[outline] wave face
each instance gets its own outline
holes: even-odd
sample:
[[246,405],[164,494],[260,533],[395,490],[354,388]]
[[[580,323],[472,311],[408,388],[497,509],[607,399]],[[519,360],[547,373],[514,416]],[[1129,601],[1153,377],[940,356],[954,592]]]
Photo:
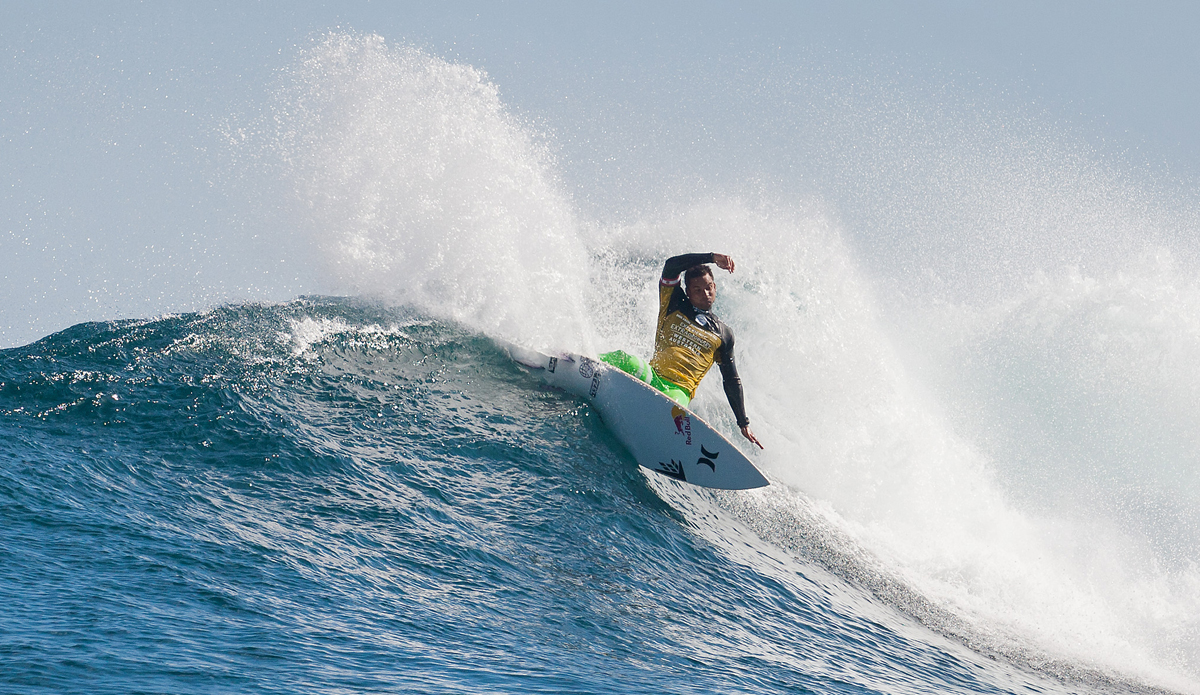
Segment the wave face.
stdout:
[[[150,321],[83,324],[2,356],[3,572],[5,652],[11,657],[2,681],[25,692],[419,691],[424,692],[1031,692],[1057,685],[947,640],[817,563],[763,541],[715,498],[665,479],[646,479],[585,404],[540,387],[489,340],[463,329],[413,314],[347,300],[314,298],[277,306],[243,306]],[[794,530],[809,536],[821,526],[810,520]]]
[[[1200,480],[1195,463],[1200,437],[1200,274],[1181,241],[1192,214],[1040,132],[1030,140],[1022,123],[960,123],[944,131],[947,105],[925,115],[900,98],[872,112],[857,82],[844,101],[806,99],[815,80],[768,74],[737,102],[780,129],[762,95],[777,94],[788,113],[809,100],[836,111],[847,151],[824,156],[847,167],[832,179],[862,205],[841,221],[820,194],[803,200],[766,185],[752,194],[700,185],[619,221],[588,219],[560,181],[552,140],[510,114],[483,72],[370,36],[334,33],[305,47],[258,118],[228,133],[247,180],[290,191],[295,244],[319,259],[326,286],[355,300],[317,296],[277,305],[246,304],[153,320],[81,325],[0,355],[2,565],[4,682],[23,691],[805,692],[1200,692]],[[650,353],[657,273],[665,256],[709,249],[734,255],[738,273],[719,277],[718,313],[733,327],[753,427],[768,447],[754,459],[775,483],[763,491],[717,495],[642,473],[584,404],[540,388],[494,345],[494,337],[541,347]],[[717,377],[707,379],[693,407],[736,437]]]

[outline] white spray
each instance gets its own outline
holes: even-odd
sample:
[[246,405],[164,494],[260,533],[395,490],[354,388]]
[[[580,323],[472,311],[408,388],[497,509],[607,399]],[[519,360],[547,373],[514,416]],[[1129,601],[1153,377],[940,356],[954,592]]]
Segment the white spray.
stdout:
[[307,214],[303,219],[323,255],[329,282],[335,289],[393,300],[523,342],[547,346],[552,337],[578,348],[586,335],[580,309],[586,259],[568,202],[555,184],[547,153],[502,107],[496,87],[472,67],[449,63],[408,47],[388,47],[380,37],[331,34],[305,52],[272,106],[269,146],[277,152]]
[[[911,586],[1003,641],[1022,641],[1061,656],[1187,690],[1199,680],[1200,580],[1195,535],[1172,531],[1165,551],[1152,523],[1123,527],[1121,515],[1056,507],[1064,480],[1035,503],[1006,477],[1013,440],[1026,433],[1053,440],[1061,451],[1090,440],[1049,423],[1035,432],[1014,415],[1004,422],[1003,404],[1028,400],[1019,383],[1023,364],[1058,412],[1133,412],[1159,434],[1143,441],[1134,426],[1107,430],[1096,441],[1135,451],[1174,451],[1153,489],[1176,511],[1194,508],[1198,486],[1189,466],[1200,438],[1200,360],[1200,289],[1157,256],[1106,277],[1039,277],[981,308],[946,303],[910,312],[927,369],[919,370],[893,346],[893,331],[882,324],[876,291],[827,215],[811,207],[717,199],[615,229],[580,223],[557,183],[546,150],[503,108],[496,89],[477,71],[369,37],[333,34],[307,50],[273,105],[270,146],[282,157],[334,283],[352,292],[382,296],[496,335],[539,345],[649,350],[657,271],[667,254],[711,250],[732,254],[739,273],[719,278],[718,311],[735,330],[751,419],[768,448],[761,460],[774,477],[828,510],[833,519]],[[695,407],[716,422],[730,424],[716,377],[702,385]],[[1031,441],[1022,465],[1053,466],[1060,451]],[[1099,411],[1072,404],[1083,393],[1100,398]],[[989,439],[994,421],[1005,433]]]

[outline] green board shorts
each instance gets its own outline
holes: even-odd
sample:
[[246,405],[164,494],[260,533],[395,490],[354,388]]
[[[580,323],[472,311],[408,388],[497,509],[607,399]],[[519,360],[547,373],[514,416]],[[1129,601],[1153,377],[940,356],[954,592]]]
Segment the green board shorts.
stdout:
[[660,377],[646,361],[636,356],[618,350],[599,355],[602,361],[619,369],[650,385],[681,405],[686,407],[690,402],[690,397],[684,389],[677,385]]

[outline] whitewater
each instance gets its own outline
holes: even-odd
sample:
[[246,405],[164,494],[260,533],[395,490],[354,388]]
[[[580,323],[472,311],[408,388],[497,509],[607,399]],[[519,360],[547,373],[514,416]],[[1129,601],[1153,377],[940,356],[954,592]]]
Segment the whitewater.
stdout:
[[[280,303],[247,302],[154,317],[82,324],[0,353],[0,672],[0,689],[12,692],[439,692],[1200,693],[1200,472],[1200,283],[1188,232],[1196,227],[1195,205],[1139,184],[1035,125],[997,118],[931,131],[905,104],[864,113],[855,89],[821,105],[844,120],[857,179],[836,181],[845,199],[760,178],[724,189],[710,178],[673,178],[619,216],[602,216],[563,179],[561,158],[576,150],[505,106],[500,87],[475,67],[377,36],[337,31],[304,46],[255,113],[220,124],[230,166],[226,184],[269,199],[287,252],[306,259],[331,291]],[[498,341],[593,354],[619,348],[649,356],[662,260],[697,250],[733,255],[738,273],[719,275],[716,311],[735,331],[749,417],[766,450],[749,453],[773,485],[751,492],[707,492],[640,470],[585,403],[545,388],[509,360]],[[738,433],[715,376],[707,378],[692,407],[734,440]],[[843,213],[839,202],[871,193],[871,213]]]

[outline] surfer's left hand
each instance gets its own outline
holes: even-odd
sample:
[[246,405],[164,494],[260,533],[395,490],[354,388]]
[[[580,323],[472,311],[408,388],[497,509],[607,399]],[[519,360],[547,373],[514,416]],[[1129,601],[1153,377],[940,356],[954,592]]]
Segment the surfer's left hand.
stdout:
[[764,448],[752,431],[750,430],[749,425],[745,425],[747,426],[741,427],[741,432],[743,436],[751,442],[756,445],[761,449],[765,449]]

